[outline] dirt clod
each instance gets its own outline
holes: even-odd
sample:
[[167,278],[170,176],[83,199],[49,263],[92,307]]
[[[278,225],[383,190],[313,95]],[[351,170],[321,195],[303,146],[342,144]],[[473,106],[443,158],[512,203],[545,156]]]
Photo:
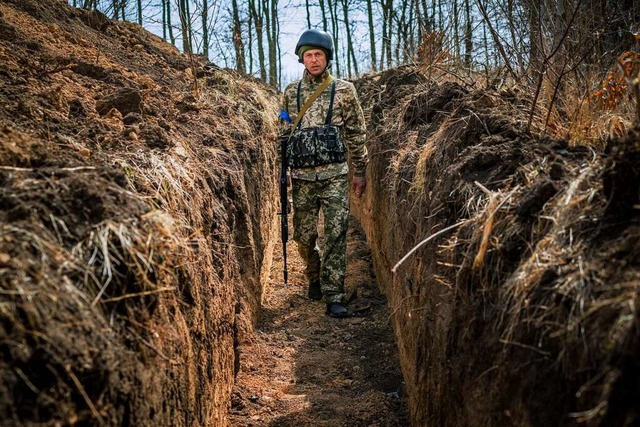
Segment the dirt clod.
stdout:
[[123,88],[104,97],[96,102],[96,109],[98,113],[104,116],[112,109],[116,109],[123,115],[134,112],[139,114],[142,110],[142,96],[140,90],[129,88]]

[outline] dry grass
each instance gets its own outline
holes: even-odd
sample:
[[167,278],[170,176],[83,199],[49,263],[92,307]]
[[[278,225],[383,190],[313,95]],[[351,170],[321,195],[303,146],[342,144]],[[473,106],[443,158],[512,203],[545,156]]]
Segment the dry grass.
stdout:
[[[83,25],[94,17],[90,12],[43,1],[0,5],[5,22],[9,18],[16,33],[13,49],[0,49],[4,82],[22,109],[6,102],[0,109],[2,201],[0,228],[0,328],[6,356],[0,366],[3,380],[0,384],[2,422],[122,424],[126,405],[130,424],[145,424],[153,413],[158,425],[176,425],[174,408],[181,408],[185,424],[223,425],[233,375],[234,339],[251,330],[260,296],[259,282],[268,274],[269,247],[275,210],[275,184],[265,176],[275,176],[275,144],[278,111],[272,91],[254,81],[221,71],[200,70],[200,97],[191,96],[192,80],[183,71],[186,60],[154,37],[145,38],[124,24],[106,22],[100,29]],[[138,88],[144,100],[139,115],[125,125],[123,114],[98,115],[95,101],[123,85]],[[51,66],[59,58],[74,57],[71,67],[36,78],[37,68]],[[45,24],[27,11],[51,21],[68,18],[66,27]],[[13,77],[25,76],[20,90],[14,90]],[[69,111],[71,102],[78,108],[76,117]],[[33,52],[25,48],[26,41],[37,47]],[[129,47],[136,46],[135,55],[129,55]]]
[[[603,419],[620,368],[609,361],[622,352],[636,324],[635,307],[638,288],[638,270],[629,264],[639,230],[632,223],[608,222],[603,218],[607,204],[602,182],[607,165],[593,145],[602,147],[608,132],[599,123],[610,123],[615,132],[623,132],[633,105],[620,106],[618,111],[605,116],[594,111],[569,109],[581,102],[579,98],[556,101],[551,115],[546,111],[551,96],[544,91],[527,132],[531,104],[524,91],[504,87],[457,93],[455,86],[433,85],[407,94],[395,83],[389,97],[402,92],[377,124],[371,141],[372,153],[384,155],[371,173],[377,198],[373,217],[361,215],[376,257],[379,279],[386,283],[401,350],[405,356],[403,365],[414,410],[414,422],[445,422],[437,416],[445,411],[448,423],[464,401],[464,413],[482,424],[526,423],[532,413],[536,420],[578,419],[593,426]],[[567,403],[571,414],[539,406],[546,398]],[[538,138],[538,132],[570,138],[569,145],[549,138]],[[581,127],[590,148],[575,147]],[[369,94],[367,98],[390,104],[383,87],[378,97]],[[507,420],[487,413],[502,413],[508,407],[512,417]],[[486,390],[504,390],[504,394],[488,396]],[[586,127],[575,119],[592,122]]]

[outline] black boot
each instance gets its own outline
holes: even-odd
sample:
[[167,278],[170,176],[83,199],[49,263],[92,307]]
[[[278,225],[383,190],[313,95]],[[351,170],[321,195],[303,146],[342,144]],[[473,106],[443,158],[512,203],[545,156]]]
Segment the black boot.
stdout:
[[322,299],[323,294],[322,296],[321,284],[319,279],[316,279],[310,282],[308,289],[308,297],[313,300],[317,301]]
[[348,314],[347,310],[342,304],[337,302],[335,302],[327,304],[327,307],[326,314],[330,316],[330,317],[339,318],[344,318],[348,316]]

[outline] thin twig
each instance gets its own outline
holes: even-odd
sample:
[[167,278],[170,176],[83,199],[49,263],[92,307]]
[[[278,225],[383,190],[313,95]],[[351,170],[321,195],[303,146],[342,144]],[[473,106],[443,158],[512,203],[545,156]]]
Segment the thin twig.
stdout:
[[481,0],[476,0],[476,3],[478,6],[488,27],[500,54],[503,58],[505,65],[514,79],[514,80],[519,81],[518,76],[512,68],[503,45],[500,41],[498,33],[495,29],[490,20],[488,14],[484,5]]
[[101,300],[104,303],[115,302],[130,298],[140,297],[168,291],[172,291],[176,289],[176,287],[166,287],[160,288],[155,290],[133,293],[111,298]]
[[517,342],[508,340],[500,339],[500,343],[508,345],[511,345],[519,347],[533,351],[544,356],[548,357],[552,354],[550,352],[544,351],[536,348],[532,346]]
[[[56,171],[73,172],[85,170],[95,170],[97,167],[87,166],[78,166],[80,167],[57,168],[54,170]],[[25,168],[5,166],[0,166],[0,170],[14,171],[31,172],[37,169],[32,168]],[[41,168],[37,170],[42,170]]]
[[423,240],[419,243],[412,249],[399,261],[395,265],[391,270],[394,274],[398,267],[402,264],[415,252],[422,246],[438,236],[458,227],[467,223],[473,219],[466,219],[457,223],[445,228],[429,236]]
[[413,294],[403,298],[399,303],[397,307],[395,307],[393,311],[389,314],[388,319],[391,319],[397,312],[402,306],[406,300],[417,297],[419,295],[413,295]]
[[79,392],[89,407],[94,417],[98,420],[100,424],[104,424],[104,421],[86,392],[84,388],[79,380],[68,365],[62,364],[63,367],[69,376],[72,380]]
[[544,58],[540,68],[538,84],[536,90],[535,95],[533,99],[528,122],[527,127],[528,133],[530,130],[537,103],[544,75],[546,73],[546,69],[547,65],[550,61],[558,52],[564,41],[568,35],[569,30],[571,27],[577,15],[577,13],[583,0],[579,0],[574,10],[570,20],[566,27],[564,32],[558,43],[550,54]]

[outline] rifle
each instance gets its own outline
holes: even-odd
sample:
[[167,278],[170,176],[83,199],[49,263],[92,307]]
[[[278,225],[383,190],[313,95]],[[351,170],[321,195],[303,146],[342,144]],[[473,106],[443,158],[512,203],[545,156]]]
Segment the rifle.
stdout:
[[[288,279],[287,256],[286,246],[288,239],[288,219],[289,207],[287,187],[288,187],[287,168],[288,170],[287,145],[290,138],[290,134],[285,134],[280,137],[281,148],[281,169],[279,182],[280,200],[280,210],[279,214],[281,217],[281,237],[283,248],[283,258],[284,270],[283,268],[284,283],[286,286]],[[286,111],[282,110],[279,117],[291,124],[291,119]]]

